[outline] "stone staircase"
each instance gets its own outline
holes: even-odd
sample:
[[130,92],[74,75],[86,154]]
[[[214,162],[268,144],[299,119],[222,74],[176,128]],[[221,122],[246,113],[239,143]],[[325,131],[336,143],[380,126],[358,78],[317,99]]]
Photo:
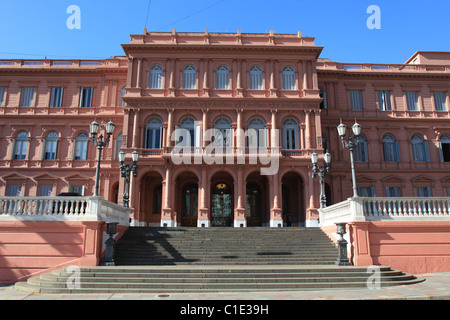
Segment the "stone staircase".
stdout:
[[[373,273],[367,271],[367,267],[339,267],[334,264],[337,257],[337,249],[328,237],[320,229],[310,228],[170,228],[135,228],[131,227],[116,245],[116,266],[79,267],[79,287],[74,286],[74,273],[65,267],[18,283],[14,286],[20,290],[44,293],[146,293],[162,294],[188,292],[244,292],[306,290],[317,290],[321,289],[367,287],[368,279]],[[422,281],[411,275],[386,267],[380,267],[380,286],[390,286],[416,283]]]

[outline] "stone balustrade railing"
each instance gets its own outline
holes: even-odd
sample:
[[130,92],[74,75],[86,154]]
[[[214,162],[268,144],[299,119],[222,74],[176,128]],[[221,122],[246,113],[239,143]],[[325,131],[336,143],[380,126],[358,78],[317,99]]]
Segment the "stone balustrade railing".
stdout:
[[130,210],[119,205],[105,200],[101,197],[92,196],[88,197],[22,197],[0,197],[0,220],[43,221],[94,221],[117,222],[121,225],[125,226],[129,226],[129,216]]
[[337,222],[371,221],[450,221],[450,197],[358,197],[356,198],[350,198],[337,204],[319,210],[319,222],[321,227],[333,225]]

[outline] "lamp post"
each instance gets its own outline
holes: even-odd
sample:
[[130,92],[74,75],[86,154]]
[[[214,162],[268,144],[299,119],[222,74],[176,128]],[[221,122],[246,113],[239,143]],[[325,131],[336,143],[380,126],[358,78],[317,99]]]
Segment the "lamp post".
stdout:
[[351,127],[354,135],[353,139],[350,135],[348,138],[348,142],[345,140],[346,130],[347,127],[343,124],[342,125],[342,119],[340,124],[337,128],[338,133],[341,139],[342,145],[350,151],[350,159],[351,165],[352,179],[353,197],[358,197],[358,194],[356,182],[356,178],[354,162],[354,153],[355,147],[359,141],[359,137],[361,133],[361,127],[355,120],[355,124]]
[[130,177],[130,173],[132,170],[134,178],[135,177],[137,177],[137,163],[139,156],[138,152],[133,150],[132,155],[132,162],[131,166],[128,164],[124,164],[125,158],[125,153],[124,151],[120,151],[119,156],[120,165],[121,177],[125,178],[125,191],[123,197],[123,206],[127,208],[129,208],[129,189]]
[[312,178],[316,178],[319,174],[320,178],[320,185],[321,189],[320,198],[320,208],[325,208],[326,206],[326,198],[324,184],[324,180],[328,177],[327,173],[328,174],[330,170],[331,158],[331,154],[327,152],[324,156],[325,166],[320,167],[317,165],[318,161],[318,154],[314,152],[311,155],[311,159],[313,166],[312,170],[313,170]]
[[115,124],[111,121],[109,121],[106,125],[106,129],[107,137],[105,141],[103,141],[103,136],[101,133],[98,140],[96,138],[99,128],[99,124],[94,120],[90,125],[90,130],[92,138],[93,144],[97,147],[98,151],[98,155],[96,173],[94,196],[98,196],[99,186],[99,179],[100,169],[101,155],[102,149],[109,143],[110,139],[110,137],[114,131],[115,127]]

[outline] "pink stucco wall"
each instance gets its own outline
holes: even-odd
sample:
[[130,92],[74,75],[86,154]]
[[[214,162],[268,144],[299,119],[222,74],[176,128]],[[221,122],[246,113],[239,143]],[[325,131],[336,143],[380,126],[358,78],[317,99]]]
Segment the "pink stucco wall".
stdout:
[[348,228],[352,244],[351,249],[351,259],[355,265],[386,265],[396,269],[415,274],[420,273],[441,272],[450,271],[450,222],[442,221],[411,222],[387,221],[381,222],[356,222],[350,223]]
[[[106,229],[106,224],[100,221],[86,222],[63,221],[57,222],[27,221],[0,221],[0,284],[10,284],[47,271],[69,265],[80,265],[94,266],[100,263],[103,255],[102,251],[103,233]],[[126,230],[119,226],[119,236]]]

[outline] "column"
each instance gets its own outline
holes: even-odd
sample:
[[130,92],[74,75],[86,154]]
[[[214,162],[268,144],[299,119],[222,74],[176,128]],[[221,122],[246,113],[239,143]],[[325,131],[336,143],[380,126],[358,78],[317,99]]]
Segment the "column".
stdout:
[[209,218],[209,211],[207,207],[206,201],[207,195],[207,168],[206,166],[202,166],[201,177],[201,182],[199,187],[200,189],[200,198],[199,215],[197,221],[197,227],[209,227],[211,226]]
[[166,174],[164,182],[163,180],[164,194],[164,204],[162,212],[161,222],[161,226],[174,227],[175,225],[175,221],[173,221],[172,216],[171,199],[173,187],[171,179],[172,179],[172,174],[172,170],[171,166],[166,166]]
[[283,227],[282,209],[280,207],[280,203],[279,199],[280,191],[279,174],[277,173],[271,176],[272,182],[270,187],[272,188],[272,192],[271,193],[273,198],[271,202],[272,202],[272,206],[270,220],[270,227]]
[[143,66],[142,59],[140,58],[138,59],[137,72],[137,87],[140,88],[141,88],[142,69],[142,64]]
[[168,113],[168,121],[166,137],[165,147],[171,147],[172,144],[171,139],[172,132],[173,128],[173,113],[174,109],[167,109]]
[[137,148],[138,144],[139,128],[139,109],[133,109],[134,115],[133,131],[132,144],[132,148]]
[[236,190],[235,194],[237,195],[237,205],[235,209],[234,216],[234,227],[247,227],[246,214],[245,204],[246,198],[246,194],[245,181],[243,181],[243,166],[238,165],[237,170],[238,171],[237,178],[237,182],[234,183]]
[[306,149],[311,149],[312,145],[311,142],[311,110],[305,110],[306,115],[305,124],[306,125],[305,132],[305,145]]

